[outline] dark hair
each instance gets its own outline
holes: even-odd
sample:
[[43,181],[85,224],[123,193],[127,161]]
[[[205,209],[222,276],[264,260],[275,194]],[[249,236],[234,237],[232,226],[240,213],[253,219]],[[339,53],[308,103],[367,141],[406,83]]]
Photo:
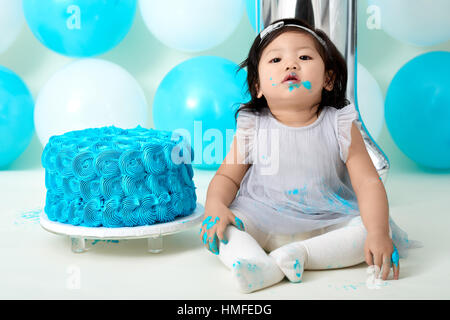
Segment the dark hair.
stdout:
[[239,66],[238,72],[247,66],[247,78],[248,92],[251,97],[250,101],[241,105],[235,113],[235,119],[237,119],[238,113],[242,110],[247,110],[254,113],[259,114],[268,107],[265,97],[257,98],[257,88],[259,84],[258,65],[262,55],[263,50],[276,38],[283,33],[290,31],[304,32],[305,34],[309,34],[315,43],[316,48],[324,62],[326,72],[332,71],[332,80],[334,80],[333,90],[329,91],[323,89],[322,93],[321,102],[317,111],[317,116],[325,106],[329,106],[340,109],[351,103],[346,99],[347,79],[347,65],[345,59],[333,43],[326,34],[326,33],[319,29],[315,29],[305,22],[298,19],[281,19],[271,23],[273,24],[282,21],[286,24],[294,24],[305,27],[315,32],[317,36],[325,41],[327,48],[324,48],[314,36],[310,35],[308,32],[293,26],[284,26],[271,32],[263,38],[262,43],[259,34],[255,39],[249,51],[248,57]]

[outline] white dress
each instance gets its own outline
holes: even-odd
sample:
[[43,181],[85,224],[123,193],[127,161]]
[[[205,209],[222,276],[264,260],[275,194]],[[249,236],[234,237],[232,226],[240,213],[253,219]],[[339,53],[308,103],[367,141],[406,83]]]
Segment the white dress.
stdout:
[[[238,210],[257,227],[263,232],[270,234],[290,235],[307,232],[345,222],[360,215],[356,195],[352,187],[347,168],[345,164],[351,140],[351,123],[359,117],[353,103],[341,109],[324,107],[315,123],[302,127],[290,127],[279,122],[267,108],[260,116],[247,111],[241,111],[238,116],[236,136],[240,153],[245,156],[246,163],[252,164],[243,178],[239,191],[229,208]],[[391,228],[393,241],[402,257],[406,257],[406,251],[411,245],[406,233],[397,226],[390,217],[389,222]]]

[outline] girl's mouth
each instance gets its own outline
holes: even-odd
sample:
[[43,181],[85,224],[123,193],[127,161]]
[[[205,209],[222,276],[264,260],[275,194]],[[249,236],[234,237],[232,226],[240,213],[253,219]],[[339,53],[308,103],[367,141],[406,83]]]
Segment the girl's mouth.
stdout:
[[290,74],[286,75],[282,82],[282,83],[286,83],[286,82],[290,84],[298,83],[301,81],[295,73],[288,73]]

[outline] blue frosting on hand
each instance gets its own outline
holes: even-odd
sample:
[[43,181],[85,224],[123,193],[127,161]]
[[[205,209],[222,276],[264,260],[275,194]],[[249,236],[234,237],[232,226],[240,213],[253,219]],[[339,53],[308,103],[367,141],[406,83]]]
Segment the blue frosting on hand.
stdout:
[[[150,225],[155,223],[172,221],[179,216],[186,216],[192,213],[196,207],[196,196],[191,163],[193,159],[193,151],[182,136],[171,132],[143,128],[139,126],[133,129],[123,129],[112,126],[67,132],[62,135],[52,136],[44,149],[41,159],[45,172],[45,185],[47,189],[45,211],[50,220],[59,222],[92,227],[116,227]],[[172,152],[181,156],[172,162]],[[191,159],[185,159],[184,155],[191,155]]]
[[393,248],[394,246],[394,251],[391,256],[391,260],[393,264],[394,263],[395,266],[398,267],[399,261],[399,254],[396,247],[395,246],[394,244]]
[[214,221],[210,221],[212,218],[212,216],[207,216],[209,217],[205,218],[202,224],[203,225],[201,226],[206,225],[206,229],[208,230],[214,226],[220,219],[218,216],[216,216]]
[[209,250],[213,253],[217,255],[219,254],[218,243],[218,238],[216,234],[215,234],[213,238],[213,241],[209,243]]
[[235,217],[235,221],[237,226],[239,230],[244,231],[245,231],[244,225],[242,221],[242,220],[237,217]]
[[[207,232],[205,231],[202,238],[203,244],[206,244],[208,240],[212,240],[212,241],[208,243],[208,250],[217,255],[219,254],[219,250],[218,243],[219,242],[217,234],[215,232],[213,238],[208,238]],[[210,229],[221,219],[217,216],[216,216],[213,222],[212,220],[212,216],[207,216],[202,223],[202,226],[199,233],[201,234],[203,227],[204,225],[208,231]],[[225,239],[221,240],[222,243],[226,244],[229,242]]]

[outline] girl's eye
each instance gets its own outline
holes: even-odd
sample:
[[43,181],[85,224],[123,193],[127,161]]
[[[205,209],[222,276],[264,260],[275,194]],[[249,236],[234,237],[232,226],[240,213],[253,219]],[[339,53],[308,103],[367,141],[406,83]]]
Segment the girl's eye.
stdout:
[[272,58],[274,59],[270,60],[270,62],[276,63],[282,60],[279,58]]
[[309,60],[312,58],[306,55],[303,55],[299,57],[301,60]]

